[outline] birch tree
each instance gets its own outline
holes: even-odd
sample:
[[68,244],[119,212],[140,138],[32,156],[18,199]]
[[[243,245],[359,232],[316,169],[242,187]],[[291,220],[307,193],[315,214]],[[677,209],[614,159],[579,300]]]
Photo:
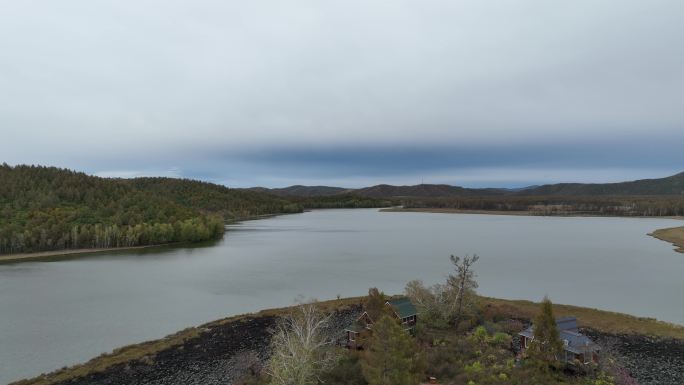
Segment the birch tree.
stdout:
[[319,311],[314,303],[307,303],[298,305],[292,313],[280,320],[277,325],[275,333],[272,339],[272,354],[265,371],[270,378],[270,383],[276,385],[313,385],[318,383],[320,374],[335,364],[337,356],[332,346],[332,340],[327,332],[330,316],[325,316]]
[[457,302],[455,296],[455,291],[448,284],[437,284],[427,287],[419,280],[412,280],[406,286],[405,293],[417,307],[420,313],[421,322],[427,322],[433,325],[446,325],[454,316]]

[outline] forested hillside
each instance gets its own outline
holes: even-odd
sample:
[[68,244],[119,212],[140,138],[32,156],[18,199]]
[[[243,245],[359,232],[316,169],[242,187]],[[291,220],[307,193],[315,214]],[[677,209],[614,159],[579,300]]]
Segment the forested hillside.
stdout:
[[294,196],[305,197],[328,196],[351,194],[366,197],[382,199],[400,198],[477,197],[502,196],[532,196],[539,197],[560,196],[569,197],[582,196],[655,196],[666,195],[684,197],[684,172],[669,177],[654,179],[647,179],[616,183],[589,184],[577,183],[568,183],[552,184],[514,189],[492,188],[470,188],[441,184],[423,184],[407,186],[397,186],[384,184],[356,189],[352,189],[324,186],[305,186],[297,185],[284,188],[269,189],[263,188],[255,188],[251,190],[266,192],[277,195],[290,197]]
[[527,189],[518,193],[520,195],[524,195],[547,196],[551,195],[574,196],[581,195],[585,196],[610,195],[684,195],[684,172],[664,178],[652,179],[645,179],[633,181],[614,183],[591,184],[571,183],[564,183],[539,186],[534,188]]
[[344,194],[352,192],[354,190],[339,187],[319,186],[312,186],[294,185],[283,188],[271,188],[271,189],[260,187],[251,188],[250,190],[264,192],[283,197],[323,197]]
[[298,204],[307,209],[325,209],[348,208],[371,208],[388,207],[398,203],[398,201],[388,199],[384,199],[365,197],[354,194],[341,194],[343,195],[304,197],[289,197],[288,200]]
[[223,233],[224,220],[233,220],[257,215],[298,212],[303,211],[300,205],[263,193],[232,189],[210,183],[166,178],[110,179],[91,176],[78,172],[51,167],[29,166],[9,166],[3,163],[0,167],[0,254],[68,249],[120,247],[204,240],[220,237]]
[[358,195],[377,198],[404,197],[437,197],[460,196],[479,196],[502,195],[508,192],[502,189],[488,188],[481,188],[477,189],[441,184],[424,184],[409,186],[396,186],[383,184],[359,189],[354,191]]

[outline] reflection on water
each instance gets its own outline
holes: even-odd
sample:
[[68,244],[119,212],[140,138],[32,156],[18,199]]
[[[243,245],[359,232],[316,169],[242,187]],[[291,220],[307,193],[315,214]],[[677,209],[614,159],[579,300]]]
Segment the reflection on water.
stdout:
[[476,266],[482,294],[499,297],[537,299],[547,294],[556,302],[610,309],[684,324],[684,306],[680,297],[684,290],[684,256],[673,252],[671,245],[645,235],[657,228],[676,226],[682,222],[661,219],[591,218],[561,218],[413,213],[380,213],[375,210],[324,210],[230,225],[223,240],[190,247],[167,247],[63,257],[53,261],[0,265],[0,384],[81,361],[122,345],[160,337],[183,328],[229,315],[288,305],[299,294],[323,299],[366,294],[367,287],[376,286],[389,293],[400,293],[408,280],[421,279],[428,283],[441,282],[450,270],[449,254],[477,253],[482,257]]

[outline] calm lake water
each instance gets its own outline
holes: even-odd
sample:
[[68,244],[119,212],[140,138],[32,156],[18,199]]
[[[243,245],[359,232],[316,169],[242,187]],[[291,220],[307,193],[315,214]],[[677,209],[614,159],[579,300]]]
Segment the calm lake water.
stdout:
[[524,217],[520,216],[464,215],[417,213],[383,213],[365,210],[324,210],[248,222],[230,227],[223,240],[203,247],[183,248],[164,248],[100,254],[48,262],[32,262],[0,265],[0,384],[77,363],[126,344],[158,338],[181,329],[226,316],[291,304],[298,294],[323,299],[363,295],[373,285],[389,293],[400,293],[408,280],[420,279],[430,284],[443,281],[451,268],[448,255],[476,253],[482,257],[475,267],[482,295],[540,300],[547,293],[554,302],[607,309],[684,324],[684,254],[675,253],[671,245],[645,235],[655,229],[682,225],[681,221],[660,219]]

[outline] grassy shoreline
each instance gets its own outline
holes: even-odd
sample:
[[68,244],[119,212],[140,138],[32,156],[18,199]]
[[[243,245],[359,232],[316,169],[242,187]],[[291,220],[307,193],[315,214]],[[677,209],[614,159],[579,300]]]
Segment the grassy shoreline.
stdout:
[[683,227],[679,227],[660,229],[656,230],[648,235],[652,236],[660,240],[671,243],[676,247],[675,251],[680,253],[684,253],[684,225]]
[[[219,325],[243,323],[247,320],[262,317],[277,317],[286,314],[292,307],[265,309],[256,313],[232,316],[189,328],[159,339],[121,347],[83,363],[32,378],[11,383],[11,385],[49,385],[59,383],[91,374],[103,372],[112,367],[134,361],[153,361],[156,354],[171,349],[176,349],[189,341],[200,340],[200,335]],[[671,339],[684,341],[684,326],[669,323],[651,318],[638,317],[626,314],[569,305],[553,304],[555,316],[576,315],[581,327],[586,327],[603,333],[645,336],[659,340]],[[522,300],[512,300],[483,297],[479,297],[479,303],[485,310],[491,308],[509,317],[519,319],[532,319],[539,309],[539,303]],[[322,310],[329,312],[341,310],[360,305],[365,297],[354,297],[319,302]]]
[[[600,309],[561,304],[553,304],[554,313],[555,317],[570,316],[576,316],[580,327],[590,328],[600,332],[614,334],[630,334],[647,336],[653,338],[675,339],[684,341],[684,326],[648,317],[642,317]],[[518,300],[480,297],[481,304],[485,306],[493,306],[503,311],[512,318],[532,319],[537,314],[540,304],[529,300]]]

